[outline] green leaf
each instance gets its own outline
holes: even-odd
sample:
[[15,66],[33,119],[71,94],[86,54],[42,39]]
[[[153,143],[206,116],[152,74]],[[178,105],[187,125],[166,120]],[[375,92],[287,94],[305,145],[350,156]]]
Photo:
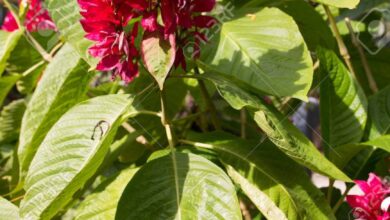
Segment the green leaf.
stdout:
[[369,114],[371,122],[370,139],[375,138],[381,135],[390,133],[390,85],[370,98],[369,103]]
[[365,127],[367,120],[367,99],[362,89],[352,76],[347,69],[334,52],[320,47],[317,51],[317,56],[320,61],[320,69],[322,81],[320,90],[321,127],[325,147],[330,148],[334,148],[341,145],[353,143],[359,143],[363,137]]
[[241,219],[241,214],[234,186],[228,176],[218,167],[206,159],[196,155],[173,152],[171,154],[151,161],[142,167],[128,184],[119,202],[116,215],[116,219],[182,219]]
[[[10,73],[15,73],[23,75],[17,83],[17,87],[18,91],[24,94],[31,93],[35,87],[37,83],[39,77],[42,73],[46,65],[41,55],[24,36],[18,42],[16,46],[12,52],[10,57],[7,62],[6,70]],[[54,45],[57,41],[57,39],[52,30],[48,31],[41,31],[38,33],[31,33],[35,40],[47,50],[45,51],[50,51]]]
[[0,219],[7,220],[18,220],[19,218],[19,211],[18,207],[13,204],[7,200],[1,197],[0,198]]
[[26,104],[25,100],[21,99],[21,100],[14,101],[9,104],[10,105],[5,106],[0,115],[0,144],[11,143],[17,140],[19,136],[21,121],[26,108]]
[[46,69],[42,78],[28,105],[26,112],[23,118],[18,153],[21,169],[21,176],[23,177],[38,147],[51,127],[67,110],[82,100],[83,96],[87,90],[88,84],[93,74],[87,72],[88,66],[68,44],[60,50]]
[[82,201],[80,205],[77,209],[75,217],[76,220],[88,220],[95,219],[97,220],[102,219],[107,220],[114,219],[119,200],[126,186],[131,179],[138,170],[139,169],[128,169],[120,172],[120,174],[106,180],[102,183],[89,195]]
[[[368,151],[373,152],[377,149],[381,149],[390,153],[390,135],[385,135],[363,143],[355,144],[350,144],[341,146],[335,149],[335,151],[330,154],[330,157],[334,163],[338,165],[340,168],[344,168],[357,154],[363,150],[367,150]],[[343,154],[343,157],[338,156]],[[371,155],[372,153],[368,154]]]
[[298,26],[301,33],[310,51],[315,51],[318,45],[329,48],[334,48],[336,42],[330,29],[328,25],[321,16],[309,2],[298,0],[287,0],[289,1],[281,0],[263,0],[259,1],[257,0],[253,0],[245,6],[249,8],[264,7],[265,5],[279,8],[281,10],[291,16],[295,21]]
[[234,108],[239,110],[247,106],[254,114],[254,119],[257,124],[277,147],[295,161],[317,172],[336,179],[347,181],[351,181],[349,178],[319,152],[310,140],[291,123],[288,118],[281,113],[273,106],[265,104],[263,100],[254,96],[223,77],[215,74],[203,74],[201,77],[212,81],[217,87],[222,97]]
[[115,135],[117,128],[123,123],[123,115],[134,113],[133,109],[129,110],[132,100],[128,95],[109,95],[95,98],[84,102],[70,109],[52,128],[40,146],[29,168],[25,184],[26,193],[24,198],[21,203],[20,210],[22,218],[27,219],[50,219],[72,199],[72,195],[77,191],[82,188],[88,179],[93,176],[103,160]]
[[10,91],[14,86],[16,82],[20,79],[20,75],[9,75],[11,76],[0,77],[0,108],[2,107],[4,100],[7,96]]
[[60,32],[63,39],[67,42],[72,45],[79,54],[90,66],[95,67],[98,61],[88,53],[88,49],[93,43],[84,37],[85,33],[80,23],[81,16],[79,12],[79,6],[76,0],[46,0],[47,8],[49,12],[51,17],[55,23]]
[[240,186],[245,193],[262,213],[269,219],[335,219],[330,208],[321,192],[311,182],[304,169],[277,149],[277,147],[267,140],[263,142],[253,141],[247,141],[219,132],[207,134],[195,134],[190,135],[190,140],[196,141],[196,146],[215,150],[226,167],[228,173],[236,184]]
[[[274,8],[264,8],[256,12],[251,11],[237,12],[240,17],[222,24],[220,33],[213,35],[210,42],[205,45],[202,51],[202,56],[199,64],[205,71],[222,74],[230,78],[236,82],[244,84],[257,92],[262,92],[280,97],[290,96],[304,100],[307,100],[307,94],[311,86],[313,74],[312,61],[304,41],[297,26],[292,18],[278,9]],[[252,16],[247,16],[248,13],[252,13]]]
[[356,7],[359,4],[360,0],[315,0],[316,2],[331,6],[337,7],[340,8],[347,8],[352,9]]
[[146,68],[149,72],[156,80],[161,90],[163,89],[164,83],[174,63],[175,59],[175,42],[174,35],[170,36],[168,40],[165,40],[163,36],[158,32],[154,32],[150,33],[145,31],[141,45],[142,58]]
[[23,31],[19,30],[12,32],[8,32],[1,30],[0,31],[0,76],[1,76],[6,66],[7,61],[12,51],[15,47],[17,43],[22,35]]

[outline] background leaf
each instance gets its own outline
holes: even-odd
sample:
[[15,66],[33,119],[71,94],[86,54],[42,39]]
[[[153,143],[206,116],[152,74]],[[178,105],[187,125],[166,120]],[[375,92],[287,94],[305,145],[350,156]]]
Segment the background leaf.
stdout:
[[4,100],[7,96],[10,91],[14,86],[18,79],[20,79],[20,76],[18,75],[12,75],[8,76],[0,77],[0,108],[3,104]]
[[323,4],[340,8],[347,8],[352,9],[356,7],[359,4],[360,0],[315,0],[315,1]]
[[[301,99],[306,100],[308,91],[311,85],[313,71],[311,58],[304,41],[297,26],[292,18],[283,12],[276,8],[264,8],[259,11],[235,11],[237,17],[231,21],[225,22],[221,25],[221,30],[219,34],[213,35],[210,42],[205,45],[202,51],[203,55],[199,63],[204,70],[221,74],[233,79],[236,83],[242,83],[254,90],[262,92],[279,97],[290,96]],[[247,16],[250,12],[253,16]]]
[[321,130],[324,141],[324,145],[327,149],[336,147],[340,145],[352,143],[357,143],[362,140],[367,119],[367,99],[362,89],[352,76],[347,69],[334,52],[320,47],[317,51],[317,55],[320,61],[321,80],[322,79],[320,92],[321,124]]
[[103,161],[105,156],[114,137],[117,129],[123,121],[122,115],[133,112],[129,108],[133,100],[126,95],[109,95],[95,98],[82,103],[74,107],[65,114],[52,128],[39,148],[36,155],[29,168],[25,185],[26,194],[21,203],[21,217],[27,219],[50,219],[63,207],[71,200],[74,193],[83,187],[87,180],[94,175],[99,166]]
[[11,143],[18,140],[20,130],[21,122],[24,112],[26,108],[26,103],[24,99],[20,99],[22,100],[17,100],[10,103],[9,105],[5,106],[0,115],[0,144],[9,143]]
[[22,177],[27,170],[30,163],[38,147],[51,127],[67,110],[82,100],[87,90],[87,86],[93,74],[87,72],[88,66],[78,55],[71,46],[67,44],[61,49],[48,66],[44,73],[44,75],[40,82],[29,103],[25,114],[23,118],[18,153],[21,167]]
[[369,103],[369,113],[371,124],[370,137],[371,139],[379,136],[385,134],[389,134],[390,132],[390,85],[370,98]]
[[229,178],[221,169],[209,161],[197,155],[172,152],[170,155],[158,158],[153,160],[142,167],[128,184],[120,200],[116,215],[116,219],[132,219],[136,218],[141,220],[148,219],[241,219],[241,214],[234,187]]

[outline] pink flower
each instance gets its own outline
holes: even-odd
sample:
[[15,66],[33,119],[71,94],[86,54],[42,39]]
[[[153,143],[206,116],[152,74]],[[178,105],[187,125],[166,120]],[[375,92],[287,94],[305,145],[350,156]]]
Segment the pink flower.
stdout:
[[[87,33],[85,37],[90,40],[96,42],[89,50],[91,55],[100,59],[97,69],[103,71],[112,71],[114,76],[119,76],[128,83],[138,74],[138,67],[137,62],[141,56],[135,46],[135,40],[138,36],[138,28],[142,26],[145,33],[159,32],[163,38],[171,43],[171,46],[177,50],[174,66],[181,66],[186,70],[186,63],[183,48],[189,44],[194,45],[194,58],[199,56],[199,47],[200,41],[207,41],[207,37],[201,33],[200,29],[212,27],[216,22],[214,18],[201,14],[204,12],[210,12],[216,4],[216,0],[161,0],[157,1],[153,0],[78,0],[83,18],[80,22]],[[160,13],[162,22],[159,22],[159,14]]]
[[381,205],[382,203],[390,193],[390,187],[384,184],[379,177],[372,173],[370,173],[367,181],[356,180],[355,182],[363,192],[365,194],[360,196],[358,195],[348,195],[346,199],[349,205],[353,208],[354,212],[354,216],[358,217],[358,219],[365,220],[390,220],[390,213],[386,210],[381,210]]
[[101,59],[97,66],[97,70],[104,71],[113,71],[113,76],[119,76],[127,83],[131,81],[134,77],[138,75],[138,67],[136,60],[138,56],[138,52],[133,45],[138,34],[138,24],[136,22],[129,33],[124,30],[129,20],[138,16],[136,12],[132,11],[127,1],[121,0],[77,0],[81,8],[81,14],[84,18],[80,21],[84,29],[87,33],[86,38],[97,43],[89,49],[89,53],[93,56]]
[[[207,38],[200,30],[204,28],[210,28],[218,22],[211,16],[202,15],[203,12],[210,12],[215,7],[216,1],[214,0],[161,0],[161,15],[164,25],[164,33],[166,37],[170,34],[176,33],[178,45],[175,62],[175,66],[182,66],[183,69],[186,69],[186,65],[183,47],[190,46],[192,51],[192,57],[197,58],[200,56],[200,43],[208,40]],[[177,34],[178,32],[186,34]]]
[[[26,15],[24,26],[26,26],[27,30],[31,32],[35,32],[39,30],[56,30],[56,26],[55,25],[51,19],[47,10],[42,7],[42,4],[40,0],[32,0],[28,3],[30,3],[28,11]],[[10,32],[17,30],[19,28],[15,19],[11,12],[7,12],[4,22],[1,28],[3,30]]]

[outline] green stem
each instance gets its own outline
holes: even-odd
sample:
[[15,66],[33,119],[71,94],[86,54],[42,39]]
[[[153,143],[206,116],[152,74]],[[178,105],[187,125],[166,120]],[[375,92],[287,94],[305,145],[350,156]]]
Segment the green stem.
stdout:
[[329,184],[327,194],[327,199],[329,204],[331,204],[332,201],[333,189],[335,181],[336,180],[330,179],[329,180]]
[[347,17],[345,20],[346,25],[348,28],[351,36],[352,42],[357,49],[366,75],[369,83],[370,89],[374,92],[372,93],[377,93],[378,91],[378,87],[373,76],[373,74],[368,62],[367,58],[363,49],[352,27],[350,19]]
[[[211,120],[213,125],[216,130],[221,130],[221,126],[217,116],[217,113],[216,108],[212,100],[210,95],[207,90],[206,86],[203,80],[202,79],[198,79],[199,86],[203,97],[208,107],[209,112],[210,110]],[[200,75],[200,72],[198,67],[196,66],[194,69],[196,75]]]
[[51,62],[53,58],[51,57],[53,56],[46,52],[46,51],[35,39],[27,30],[23,30],[25,31],[23,32],[26,38],[31,44],[38,52],[43,58],[45,60],[48,62]]
[[327,5],[323,5],[333,32],[336,38],[340,53],[344,60],[347,65],[348,68],[353,77],[356,79],[356,74],[352,64],[350,60],[350,55],[346,46],[342,38],[338,28],[337,25],[336,21]]
[[45,61],[41,61],[39,62],[27,70],[22,74],[23,77],[27,77],[28,75],[32,73],[37,69],[46,63]]
[[169,145],[169,147],[173,150],[175,146],[175,141],[172,128],[167,114],[166,105],[166,97],[165,90],[162,90],[160,93],[161,109],[162,113],[161,114],[161,119],[162,123],[165,128],[168,141]]
[[351,186],[347,186],[346,190],[338,201],[337,201],[332,210],[333,210],[333,213],[336,213],[340,207],[343,203],[345,198],[349,192],[352,188],[352,184]]

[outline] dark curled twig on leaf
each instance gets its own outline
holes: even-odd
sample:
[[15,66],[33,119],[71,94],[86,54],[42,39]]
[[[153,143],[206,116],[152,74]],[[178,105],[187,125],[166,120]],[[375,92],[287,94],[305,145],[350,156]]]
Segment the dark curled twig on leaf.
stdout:
[[99,139],[100,141],[103,136],[104,134],[103,126],[101,125],[106,124],[107,126],[107,131],[108,131],[110,127],[110,123],[104,120],[102,120],[98,122],[94,128],[91,138],[91,140],[95,140],[95,137],[96,131],[99,127],[100,131],[100,137]]

